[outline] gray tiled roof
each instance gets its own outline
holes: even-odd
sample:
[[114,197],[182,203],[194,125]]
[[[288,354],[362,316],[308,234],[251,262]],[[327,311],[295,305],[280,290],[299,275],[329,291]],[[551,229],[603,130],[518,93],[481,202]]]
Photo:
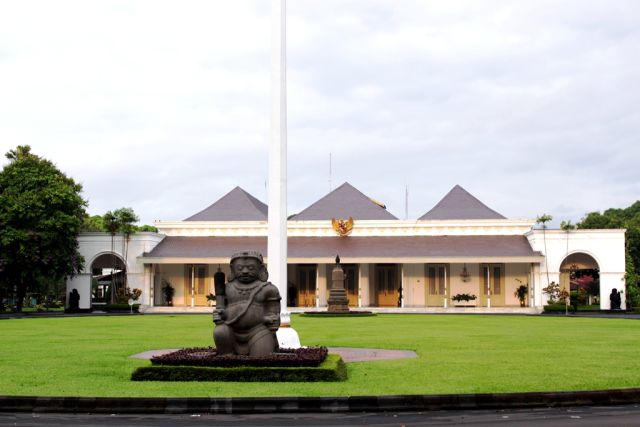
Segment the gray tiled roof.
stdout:
[[235,187],[234,189],[205,209],[184,220],[187,221],[266,221],[268,217],[268,206],[239,187]]
[[419,218],[419,220],[445,220],[488,219],[505,219],[506,217],[491,209],[460,186],[456,185],[445,197],[429,211]]
[[333,218],[347,219],[351,217],[355,220],[393,220],[397,218],[377,203],[346,182],[290,219],[295,220],[329,220]]
[[[540,252],[534,251],[525,236],[513,235],[475,235],[471,236],[422,236],[368,237],[288,237],[288,257],[293,258],[326,258],[333,259],[337,253],[342,259],[353,258],[397,258],[399,262],[413,258],[429,257],[492,258],[501,258],[503,262],[513,258],[530,257],[541,257]],[[144,254],[143,258],[226,258],[237,252],[247,250],[256,250],[266,255],[267,245],[267,237],[204,237],[166,236],[151,252]]]

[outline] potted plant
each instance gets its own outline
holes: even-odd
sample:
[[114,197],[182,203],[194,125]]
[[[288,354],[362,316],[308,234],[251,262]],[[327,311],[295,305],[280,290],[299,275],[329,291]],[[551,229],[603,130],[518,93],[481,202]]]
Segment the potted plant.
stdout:
[[514,293],[514,297],[515,296],[518,298],[520,303],[520,307],[525,307],[526,305],[526,297],[528,293],[528,283],[526,284],[522,283],[522,281],[518,279],[514,279],[520,283],[520,286],[517,287]]
[[462,302],[462,301],[466,302],[473,301],[477,298],[476,295],[472,294],[462,293],[463,294],[458,294],[454,295],[451,299],[456,302]]
[[212,305],[216,302],[216,298],[214,294],[213,293],[209,293],[206,297],[209,304],[209,306],[214,306]]
[[173,287],[170,282],[163,278],[162,281],[163,286],[162,287],[162,292],[165,300],[168,306],[172,306],[173,304],[173,297],[175,293],[175,289]]

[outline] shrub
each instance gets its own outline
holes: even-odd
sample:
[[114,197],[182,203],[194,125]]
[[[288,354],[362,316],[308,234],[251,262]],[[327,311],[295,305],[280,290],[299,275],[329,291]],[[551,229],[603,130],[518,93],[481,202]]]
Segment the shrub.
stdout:
[[106,304],[103,309],[108,312],[130,312],[132,309],[134,313],[138,313],[139,311],[140,304],[133,304],[132,308],[130,305],[126,304]]
[[463,293],[462,294],[458,294],[454,295],[451,299],[454,301],[459,302],[464,301],[466,302],[475,300],[477,298],[476,295]]
[[564,303],[560,304],[561,303],[555,303],[553,304],[549,304],[544,306],[544,312],[547,313],[556,313],[560,312],[564,314],[567,309],[567,308]]
[[293,382],[342,381],[347,380],[347,373],[346,366],[340,356],[335,354],[329,354],[323,363],[316,367],[267,367],[247,366],[225,367],[195,366],[179,366],[157,365],[137,368],[133,373],[131,379],[135,381],[233,381],[256,382]]

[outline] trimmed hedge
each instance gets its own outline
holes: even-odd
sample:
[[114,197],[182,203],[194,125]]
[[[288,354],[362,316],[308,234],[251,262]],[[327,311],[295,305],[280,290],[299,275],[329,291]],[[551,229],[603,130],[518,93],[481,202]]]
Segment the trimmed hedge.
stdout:
[[[105,305],[102,309],[105,311],[110,312],[131,312],[131,307],[129,304],[123,303],[125,304],[109,304]],[[139,310],[140,304],[133,304],[133,312],[138,314]]]
[[[567,309],[567,307],[563,304],[550,304],[544,306],[544,312],[547,313],[556,313],[560,312],[564,313]],[[572,306],[568,306],[568,311],[571,312],[573,308]]]
[[324,311],[311,311],[305,312],[300,314],[300,316],[305,317],[316,317],[320,318],[325,317],[361,317],[376,316],[377,314],[373,312],[367,311],[352,311],[341,313],[335,313]]
[[132,381],[233,381],[256,382],[307,382],[330,381],[343,381],[347,379],[347,373],[346,366],[340,356],[336,354],[328,354],[324,362],[316,367],[257,367],[249,366],[227,367],[183,366],[156,365],[136,368],[131,377]]

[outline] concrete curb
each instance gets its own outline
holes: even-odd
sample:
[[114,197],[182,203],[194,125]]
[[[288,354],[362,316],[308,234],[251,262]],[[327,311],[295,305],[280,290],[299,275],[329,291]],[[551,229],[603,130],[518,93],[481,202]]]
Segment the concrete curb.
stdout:
[[414,395],[336,397],[288,397],[254,398],[118,398],[0,396],[0,412],[70,413],[149,414],[187,414],[200,413],[215,414],[304,413],[376,412],[384,411],[393,412],[439,410],[555,407],[598,405],[619,405],[640,403],[640,388],[590,391],[477,394]]

